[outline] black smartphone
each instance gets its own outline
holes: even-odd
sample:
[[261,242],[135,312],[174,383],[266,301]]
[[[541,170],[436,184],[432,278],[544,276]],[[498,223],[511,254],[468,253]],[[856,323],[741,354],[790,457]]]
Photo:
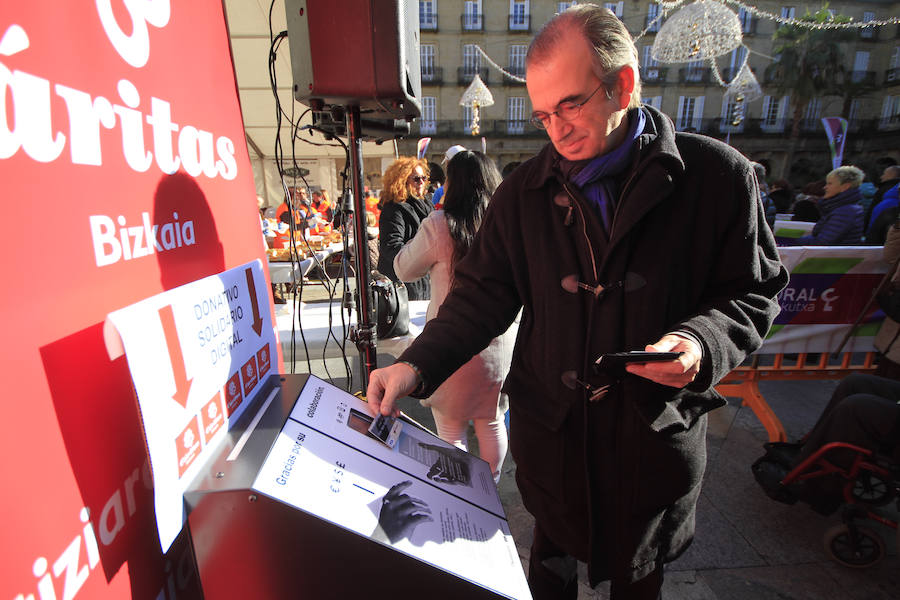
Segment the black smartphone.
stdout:
[[595,360],[595,368],[600,371],[623,371],[626,364],[631,363],[643,363],[675,360],[684,353],[682,352],[658,352],[636,351],[623,352],[604,354]]

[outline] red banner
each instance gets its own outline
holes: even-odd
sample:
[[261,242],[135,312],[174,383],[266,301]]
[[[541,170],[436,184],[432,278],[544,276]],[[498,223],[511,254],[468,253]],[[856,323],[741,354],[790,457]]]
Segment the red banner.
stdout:
[[[10,383],[4,393],[7,428],[0,445],[3,458],[0,474],[7,492],[0,502],[5,543],[0,568],[0,598],[114,598],[167,599],[196,597],[198,586],[184,532],[166,556],[160,553],[143,437],[125,358],[110,361],[104,347],[102,325],[108,313],[177,286],[264,257],[253,180],[243,130],[224,15],[221,0],[69,1],[4,2],[0,8],[0,77],[3,117],[0,121],[0,174],[4,187],[3,250],[3,359]],[[191,436],[209,435],[220,419],[210,407],[209,418]],[[230,410],[240,399],[238,391],[224,408],[216,398],[215,411]]]

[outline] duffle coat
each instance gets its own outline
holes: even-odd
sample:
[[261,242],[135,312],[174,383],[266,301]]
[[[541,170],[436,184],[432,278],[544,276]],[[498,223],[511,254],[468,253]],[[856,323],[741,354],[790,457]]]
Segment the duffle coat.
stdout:
[[[517,466],[517,481],[526,507],[554,543],[588,564],[591,584],[610,578],[637,580],[684,551],[693,537],[696,505],[706,461],[706,413],[725,402],[712,386],[759,346],[779,308],[774,298],[789,280],[767,224],[750,162],[730,147],[705,136],[675,132],[671,119],[652,108],[643,107],[648,121],[633,150],[631,166],[618,181],[619,196],[609,233],[572,184],[566,182],[557,168],[559,157],[550,144],[506,178],[494,196],[473,247],[456,268],[457,285],[419,337],[400,358],[421,370],[424,396],[510,325],[519,310],[523,310],[511,368],[504,387],[510,398],[510,448]],[[681,330],[701,340],[704,356],[697,380],[680,390],[630,375],[614,376],[595,373],[591,366],[601,353],[643,349],[666,333]],[[572,377],[593,386],[610,385],[608,393],[595,401]],[[572,274],[587,287],[604,286],[601,293],[561,284]]]

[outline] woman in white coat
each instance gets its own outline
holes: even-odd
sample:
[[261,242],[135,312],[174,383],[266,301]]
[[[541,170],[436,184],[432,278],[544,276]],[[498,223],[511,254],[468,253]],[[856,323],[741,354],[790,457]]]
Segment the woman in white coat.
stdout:
[[[467,252],[478,229],[491,196],[501,180],[499,172],[490,160],[480,152],[460,151],[448,162],[442,210],[437,210],[423,220],[415,237],[400,250],[394,261],[395,272],[402,281],[414,281],[429,273],[431,279],[432,293],[425,320],[433,318],[452,287],[454,266]],[[508,405],[507,396],[499,391],[509,369],[517,328],[515,322],[506,333],[494,339],[488,347],[451,376],[422,404],[431,407],[439,437],[467,451],[467,434],[469,420],[473,422],[481,457],[490,464],[495,482],[499,481],[501,467],[507,451],[507,435],[504,418]]]

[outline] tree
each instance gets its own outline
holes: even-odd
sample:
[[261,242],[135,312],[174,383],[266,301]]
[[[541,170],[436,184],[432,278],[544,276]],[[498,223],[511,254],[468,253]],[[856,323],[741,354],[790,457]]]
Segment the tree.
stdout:
[[808,12],[797,20],[808,22],[811,26],[785,24],[779,27],[773,35],[774,62],[765,70],[766,81],[771,82],[780,95],[790,95],[790,105],[792,124],[787,150],[781,172],[787,177],[799,137],[800,126],[804,112],[810,101],[817,97],[833,94],[844,96],[841,85],[850,78],[844,76],[847,70],[842,59],[840,44],[856,39],[856,31],[848,29],[819,29],[811,25],[840,24],[850,22],[851,18],[841,15],[833,15],[828,11],[827,4],[814,13]]

